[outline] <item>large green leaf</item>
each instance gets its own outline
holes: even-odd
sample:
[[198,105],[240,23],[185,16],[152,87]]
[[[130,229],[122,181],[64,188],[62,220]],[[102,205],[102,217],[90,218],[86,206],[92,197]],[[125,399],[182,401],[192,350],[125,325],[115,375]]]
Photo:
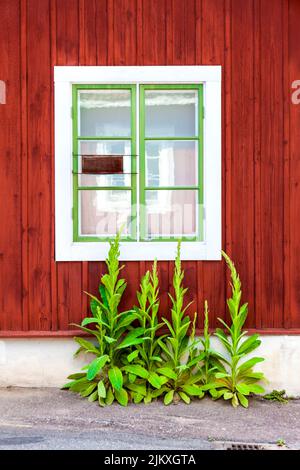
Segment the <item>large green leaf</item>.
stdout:
[[250,369],[255,365],[260,362],[263,362],[264,360],[264,358],[258,357],[254,357],[244,363],[238,368],[238,372],[241,373],[249,369]]
[[70,375],[66,378],[73,380],[77,380],[82,378],[86,376],[86,374],[84,373],[75,373]]
[[104,355],[97,358],[90,363],[87,373],[87,379],[89,380],[93,380],[94,378],[100,371],[106,363],[107,362],[109,361],[109,357],[108,355]]
[[248,408],[248,399],[242,394],[238,392],[237,391],[237,396],[241,404],[244,408]]
[[173,400],[174,394],[174,390],[170,390],[164,397],[164,403],[165,405],[169,405]]
[[121,369],[129,373],[133,374],[137,376],[145,379],[148,378],[149,373],[148,372],[145,368],[140,365],[136,364],[138,365],[126,365]]
[[116,330],[120,330],[119,329],[127,326],[131,324],[134,320],[138,318],[138,315],[135,313],[131,313],[121,317],[121,321],[120,319],[118,323],[117,322]]
[[202,388],[201,388],[196,385],[183,385],[182,388],[182,390],[188,394],[188,395],[202,397],[204,394]]
[[162,384],[160,380],[160,377],[154,372],[150,372],[148,378],[149,383],[155,388],[158,389],[162,386]]
[[84,397],[88,397],[95,389],[97,387],[97,383],[92,383],[88,385],[85,389],[81,390],[80,394]]
[[259,385],[257,384],[249,384],[248,387],[250,392],[256,394],[260,394],[265,393],[265,389]]
[[168,378],[176,380],[177,379],[177,375],[175,371],[168,367],[161,367],[157,369],[157,371],[158,373],[163,375],[167,377]]
[[137,344],[139,344],[144,341],[144,338],[137,338],[139,339],[136,338],[140,336],[144,333],[144,329],[142,326],[131,331],[128,334],[123,340],[117,348],[117,349],[121,349],[127,347]]
[[99,381],[98,386],[98,393],[99,397],[104,398],[106,398],[106,389],[103,381],[101,381],[103,380]]
[[89,396],[88,400],[89,402],[93,402],[97,400],[98,398],[98,391],[96,390]]
[[115,397],[119,403],[123,406],[127,406],[128,402],[128,395],[125,389],[123,388],[119,389],[121,390],[115,390]]
[[86,388],[86,387],[90,385],[90,382],[85,378],[74,381],[74,382],[71,383],[70,387],[69,387],[71,391],[76,392],[80,392]]
[[128,362],[132,362],[139,354],[139,350],[134,350],[134,351],[129,354],[128,354],[127,358]]
[[104,335],[104,337],[105,341],[109,344],[112,344],[116,342],[117,340],[113,338],[106,335]]
[[247,395],[249,395],[250,391],[249,392],[249,387],[245,384],[243,383],[241,383],[236,385],[236,388],[240,394]]
[[179,391],[178,393],[182,400],[187,404],[189,404],[191,400],[189,396],[185,393],[183,391]]
[[134,383],[132,384],[127,384],[126,388],[127,387],[130,390],[143,396],[146,396],[147,393],[146,386],[145,384],[138,384]]
[[88,352],[91,353],[98,355],[99,355],[99,351],[95,346],[94,344],[89,341],[85,340],[84,338],[78,337],[74,337],[74,340],[83,348]]
[[108,375],[110,382],[116,392],[117,391],[121,390],[121,389],[123,385],[123,376],[121,370],[116,366],[113,367],[108,370]]
[[261,343],[262,342],[258,339],[259,337],[259,335],[258,334],[254,334],[245,340],[240,346],[238,350],[238,354],[247,354],[258,347]]
[[113,392],[111,388],[110,387],[107,391],[107,395],[105,401],[106,405],[110,405],[112,404],[114,400],[114,396]]

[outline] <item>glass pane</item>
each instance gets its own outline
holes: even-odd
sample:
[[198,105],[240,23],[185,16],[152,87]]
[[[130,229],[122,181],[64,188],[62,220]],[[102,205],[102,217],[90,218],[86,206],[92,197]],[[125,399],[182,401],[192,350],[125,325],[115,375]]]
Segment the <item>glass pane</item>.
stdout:
[[[79,145],[78,168],[79,175],[78,176],[78,182],[79,186],[97,186],[101,187],[110,186],[131,186],[131,141],[80,141]],[[87,156],[96,156],[98,155],[106,155],[115,156],[122,155],[122,160],[123,174],[82,174],[82,157]]]
[[121,190],[84,190],[79,192],[80,202],[80,220],[79,224],[81,236],[90,235],[109,236],[114,235],[124,223],[123,235],[130,235],[131,203],[131,191]]
[[147,190],[145,195],[146,205],[146,237],[151,238],[162,237],[195,236],[197,232],[197,190]]
[[146,137],[189,137],[198,135],[198,126],[197,122],[198,108],[198,90],[145,90],[145,133]]
[[195,186],[198,184],[197,155],[197,142],[191,141],[147,141],[145,150],[146,156],[146,186]]
[[110,136],[130,137],[131,133],[131,90],[108,90],[88,90],[79,92],[79,135],[84,136],[97,136],[101,137]]

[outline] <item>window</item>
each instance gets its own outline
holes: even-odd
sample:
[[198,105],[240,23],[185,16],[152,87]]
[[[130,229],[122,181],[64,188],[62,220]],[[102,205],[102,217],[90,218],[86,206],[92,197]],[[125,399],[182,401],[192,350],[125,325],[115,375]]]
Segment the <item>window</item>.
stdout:
[[220,67],[211,66],[183,67],[55,67],[55,124],[56,260],[93,260],[104,259],[107,253],[107,243],[122,226],[121,258],[130,260],[165,259],[173,259],[177,240],[182,239],[182,259],[220,259],[221,221],[221,153],[220,149],[221,135],[220,116],[221,86]]
[[[73,233],[73,241],[85,242],[106,240],[113,237],[122,226],[123,240],[137,240],[137,226],[136,219],[137,201],[136,197],[137,189],[136,154],[136,85],[73,85]],[[94,169],[87,165],[93,158],[94,164]],[[114,171],[112,165],[120,160]]]

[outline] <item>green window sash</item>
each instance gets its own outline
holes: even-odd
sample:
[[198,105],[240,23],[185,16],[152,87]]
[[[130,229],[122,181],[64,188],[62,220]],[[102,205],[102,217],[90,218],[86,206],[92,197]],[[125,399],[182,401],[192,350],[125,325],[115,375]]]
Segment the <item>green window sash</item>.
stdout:
[[[131,225],[131,230],[129,234],[123,237],[123,241],[138,241],[137,224],[137,211],[139,211],[139,240],[148,242],[163,241],[173,241],[177,239],[199,241],[203,240],[203,84],[171,85],[139,85],[139,110],[136,109],[136,85],[95,85],[91,85],[73,85],[72,96],[73,138],[73,232],[73,242],[109,241],[113,236],[99,235],[81,235],[79,228],[80,219],[79,210],[79,199],[82,191],[101,191],[106,190],[131,191]],[[145,92],[148,90],[197,90],[198,101],[197,106],[198,113],[197,120],[197,131],[195,136],[188,135],[172,136],[145,136]],[[130,90],[131,106],[130,118],[131,132],[129,136],[108,136],[102,135],[92,136],[79,134],[79,117],[78,108],[79,102],[78,97],[80,91],[89,90]],[[131,150],[131,166],[130,185],[118,186],[87,186],[79,185],[79,143],[87,141],[129,141]],[[152,238],[147,237],[146,216],[146,191],[163,191],[166,190],[179,191],[192,190],[197,193],[197,233],[191,236],[156,236]],[[194,142],[197,147],[197,156],[198,180],[196,185],[178,186],[146,186],[146,142],[159,142],[157,141]],[[137,119],[139,120],[139,181],[137,181],[137,145],[136,141]],[[139,207],[137,210],[137,182],[139,182]],[[137,110],[140,116],[137,117]]]

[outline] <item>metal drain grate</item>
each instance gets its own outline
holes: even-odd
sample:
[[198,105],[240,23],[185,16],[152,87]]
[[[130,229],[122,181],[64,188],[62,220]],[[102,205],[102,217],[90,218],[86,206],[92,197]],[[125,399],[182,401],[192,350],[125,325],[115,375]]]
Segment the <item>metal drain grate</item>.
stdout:
[[225,441],[215,441],[214,444],[215,448],[221,450],[240,451],[244,451],[251,450],[249,451],[270,450],[286,450],[286,447],[268,443],[252,443]]
[[257,444],[241,443],[231,443],[230,445],[226,447],[226,450],[263,450],[266,448],[262,445]]

